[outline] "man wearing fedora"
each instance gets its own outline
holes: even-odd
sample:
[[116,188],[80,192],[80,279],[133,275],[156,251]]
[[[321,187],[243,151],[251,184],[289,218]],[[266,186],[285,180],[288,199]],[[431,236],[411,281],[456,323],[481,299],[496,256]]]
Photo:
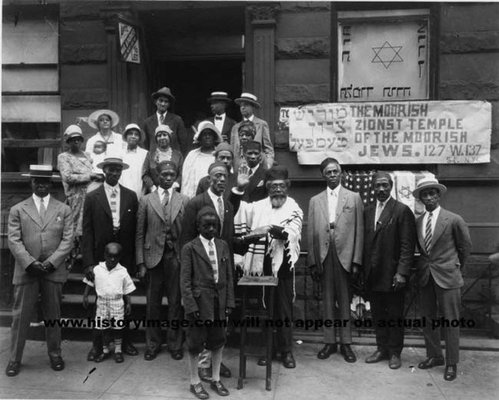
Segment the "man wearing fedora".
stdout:
[[[73,225],[70,207],[50,196],[51,181],[53,177],[51,165],[30,165],[30,174],[22,174],[31,178],[32,196],[13,206],[10,210],[8,224],[8,246],[15,260],[13,283],[14,290],[13,319],[11,329],[10,359],[6,369],[6,376],[13,377],[19,373],[24,348],[32,315],[41,294],[41,303],[44,319],[55,321],[61,318],[60,306],[62,295],[62,287],[68,276],[65,260],[71,250],[73,241]],[[64,370],[65,365],[61,355],[61,329],[58,325],[46,328],[46,339],[51,368],[56,371]]]
[[[136,219],[138,207],[138,202],[136,193],[118,183],[123,169],[129,168],[128,164],[124,163],[121,154],[107,154],[105,159],[97,166],[103,170],[105,177],[103,185],[88,194],[85,199],[83,215],[83,226],[82,249],[83,265],[86,270],[87,277],[93,280],[93,269],[99,262],[104,261],[105,248],[108,243],[113,242],[119,243],[122,247],[120,262],[127,270],[130,276],[135,276],[135,245]],[[128,329],[125,328],[123,339],[123,353],[130,355],[138,355],[137,350],[128,339],[127,334]],[[94,346],[88,355],[87,359],[92,362],[98,355]]]
[[163,87],[152,94],[152,98],[156,107],[156,112],[144,120],[142,127],[145,134],[144,143],[144,148],[152,152],[156,149],[155,130],[158,125],[168,125],[173,132],[171,145],[173,149],[179,150],[185,156],[191,146],[191,138],[186,130],[182,118],[169,110],[175,102],[175,98],[168,87]]
[[143,137],[142,131],[138,125],[133,123],[127,125],[123,134],[123,138],[127,144],[127,148],[123,153],[123,159],[124,163],[128,164],[129,168],[122,171],[122,174],[119,183],[125,187],[134,191],[139,199],[141,198],[143,191],[142,173],[144,164],[148,151],[138,146],[139,143]]
[[[234,125],[231,132],[231,141],[234,151],[235,157],[243,158],[239,141],[239,126],[244,121],[251,121],[255,125],[256,133],[253,140],[260,142],[262,145],[264,155],[263,160],[263,164],[267,170],[272,167],[274,160],[274,149],[271,141],[268,123],[254,115],[254,110],[260,108],[260,105],[256,96],[246,92],[241,94],[241,97],[236,99],[235,103],[239,105],[243,119],[244,120]],[[237,163],[234,164],[238,167]]]
[[[469,254],[471,247],[471,240],[467,226],[462,217],[442,208],[440,204],[441,195],[448,189],[434,178],[423,178],[418,182],[413,194],[415,198],[420,200],[425,205],[425,213],[417,219],[416,225],[420,257],[416,264],[417,280],[420,290],[421,312],[426,321],[423,331],[425,339],[427,358],[418,364],[418,368],[427,369],[445,364],[444,380],[451,381],[456,379],[459,359],[459,326],[452,326],[452,322],[460,320],[461,289],[463,282],[461,271]],[[434,321],[441,317],[446,321],[445,327],[445,361],[443,356],[440,341],[440,327],[432,327]]]
[[210,94],[210,96],[207,100],[210,105],[211,110],[213,114],[213,117],[209,118],[210,121],[213,122],[221,134],[224,142],[230,143],[230,139],[232,127],[237,123],[233,119],[229,118],[226,114],[226,109],[232,101],[228,96],[228,93],[223,91],[215,91]]

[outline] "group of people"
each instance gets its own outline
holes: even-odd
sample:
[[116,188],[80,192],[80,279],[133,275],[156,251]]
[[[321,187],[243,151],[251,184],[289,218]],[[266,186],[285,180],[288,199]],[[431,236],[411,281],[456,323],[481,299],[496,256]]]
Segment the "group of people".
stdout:
[[[200,381],[208,381],[212,390],[223,397],[229,394],[219,376],[231,377],[231,372],[221,361],[227,334],[223,323],[235,307],[236,268],[246,275],[272,275],[278,277],[274,318],[288,323],[278,324],[274,352],[285,368],[296,368],[292,350],[294,271],[300,255],[304,211],[289,195],[290,181],[286,167],[274,166],[274,154],[267,124],[252,114],[259,105],[256,96],[244,92],[238,100],[244,120],[236,124],[223,113],[230,100],[225,92],[213,92],[209,98],[214,118],[199,123],[193,141],[200,146],[188,152],[182,119],[168,110],[175,99],[167,87],[152,94],[158,111],[141,126],[129,123],[122,135],[112,131],[119,117],[109,109],[95,112],[88,119],[99,131],[87,141],[86,152],[82,151],[83,137],[79,126],[71,126],[64,132],[68,150],[59,156],[59,167],[66,195],[66,205],[50,196],[52,166],[31,166],[29,174],[33,195],[10,209],[8,243],[15,260],[12,338],[7,376],[18,375],[31,314],[40,293],[45,320],[59,320],[62,286],[68,275],[66,260],[73,248],[78,247],[85,270],[83,305],[89,307],[89,293],[96,291],[95,325],[92,347],[86,359],[100,363],[111,356],[114,340],[114,361],[123,363],[124,355],[139,354],[130,339],[126,321],[133,307],[130,295],[135,289],[134,276],[146,284],[146,321],[168,321],[167,348],[174,360],[181,360],[187,347],[190,376],[190,391],[201,400],[210,397]],[[312,278],[324,286],[324,320],[345,321],[337,328],[335,323],[324,329],[324,346],[316,356],[324,360],[339,349],[346,362],[355,362],[350,325],[351,282],[363,278],[372,307],[376,330],[377,350],[365,361],[372,364],[388,358],[390,369],[400,368],[404,334],[402,324],[383,324],[403,319],[404,295],[417,248],[420,254],[416,265],[417,279],[421,287],[422,312],[430,321],[440,313],[448,320],[459,320],[460,287],[463,283],[460,271],[472,246],[464,219],[439,207],[440,197],[447,189],[435,179],[422,179],[412,194],[426,206],[426,212],[416,221],[411,209],[391,197],[393,182],[389,173],[377,172],[372,181],[377,202],[364,209],[360,196],[341,185],[342,169],[337,159],[327,158],[319,166],[327,188],[309,200],[307,233],[308,266]],[[447,327],[445,360],[441,352],[439,329],[424,328],[428,358],[418,365],[423,369],[445,364],[445,380],[456,378],[459,343],[459,327]],[[61,330],[56,324],[45,329],[51,368],[57,371],[65,369],[60,346]],[[144,360],[154,360],[162,348],[162,331],[158,324],[147,325]],[[163,294],[168,298],[168,316],[161,315]],[[188,320],[185,338],[178,321]],[[116,321],[111,327],[103,321]]]

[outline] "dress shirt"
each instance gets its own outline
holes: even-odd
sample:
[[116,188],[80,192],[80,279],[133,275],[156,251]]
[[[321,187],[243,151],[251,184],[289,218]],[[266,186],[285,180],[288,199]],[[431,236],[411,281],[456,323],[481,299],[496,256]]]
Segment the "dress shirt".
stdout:
[[[210,255],[210,250],[212,249],[214,253],[215,264],[212,264],[213,271],[215,279],[215,282],[218,282],[218,260],[216,246],[214,242],[214,239],[209,240],[200,235],[199,237],[207,254],[209,259],[211,259]],[[212,246],[209,246],[211,242]]]
[[95,278],[93,283],[85,278],[84,277],[83,282],[92,287],[94,287],[98,296],[115,296],[131,294],[136,288],[126,268],[125,268],[119,263],[112,269],[109,271],[104,260],[98,264],[93,270]]
[[223,208],[225,211],[225,206],[223,198],[223,194],[222,196],[217,196],[209,187],[208,192],[208,193],[213,203],[215,209],[220,219],[220,223],[224,216],[219,213],[218,201],[219,197],[222,201]]
[[389,198],[383,202],[376,200],[376,201],[375,220],[374,221],[374,229],[376,229],[377,225],[377,224],[386,205],[390,198]]
[[337,205],[338,203],[339,193],[341,185],[339,185],[333,190],[331,190],[328,186],[327,191],[328,207],[329,219],[329,223],[335,223]]
[[248,118],[244,118],[244,121],[249,121],[253,122],[254,116],[254,114],[252,115]]
[[[431,212],[432,214],[432,222],[431,227],[432,237],[434,234],[435,228],[441,207],[439,205],[436,209]],[[422,229],[421,234],[422,232],[422,237],[425,238],[426,232],[426,226],[430,211],[425,211],[425,213],[423,219]]]
[[111,186],[105,182],[103,183],[106,195],[109,205],[111,205],[111,196],[113,192],[113,190],[116,191],[116,208],[115,213],[112,213],[113,223],[113,227],[115,228],[119,228],[120,226],[120,188],[118,183],[115,187]]
[[[163,204],[165,193],[165,189],[158,187],[158,192],[161,204]],[[168,188],[168,204],[170,203],[172,195],[173,189],[174,188],[170,188],[169,190]]]
[[156,112],[158,123],[158,125],[162,125],[163,124],[164,126],[164,122],[161,122],[161,116],[163,115],[165,120],[168,111],[166,111],[162,114],[158,112]]
[[[226,117],[226,113],[224,113],[220,115],[215,115],[214,118],[214,124],[221,133],[225,120]],[[223,119],[217,119],[217,117],[221,117]]]
[[[38,196],[34,194],[33,193],[32,197],[35,204],[36,210],[37,208],[38,213],[40,213],[40,206],[41,198]],[[44,206],[45,206],[45,210],[47,210],[50,199],[50,194],[49,194],[43,198]]]

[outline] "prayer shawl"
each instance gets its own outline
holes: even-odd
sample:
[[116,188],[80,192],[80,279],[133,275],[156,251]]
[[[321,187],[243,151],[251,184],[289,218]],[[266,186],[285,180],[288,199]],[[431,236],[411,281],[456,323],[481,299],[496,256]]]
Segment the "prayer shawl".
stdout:
[[235,231],[236,235],[246,235],[256,228],[268,225],[277,225],[284,228],[284,230],[288,235],[288,239],[284,240],[272,238],[269,233],[258,242],[250,245],[242,263],[243,270],[245,275],[262,275],[265,255],[265,244],[268,240],[267,254],[272,258],[272,272],[276,277],[285,257],[290,269],[293,269],[299,257],[301,233],[303,218],[303,212],[293,198],[287,197],[286,201],[282,207],[278,208],[273,208],[269,197],[259,201],[250,203],[243,202],[242,200],[239,211],[235,218]]

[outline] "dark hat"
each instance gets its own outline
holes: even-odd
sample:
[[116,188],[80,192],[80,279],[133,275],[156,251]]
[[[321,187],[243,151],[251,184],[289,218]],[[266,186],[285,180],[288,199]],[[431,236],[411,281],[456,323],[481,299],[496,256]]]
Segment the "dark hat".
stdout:
[[53,174],[53,169],[52,165],[30,165],[29,173],[27,174],[20,174],[25,177],[36,178],[60,178],[60,176],[56,174]]
[[240,98],[235,99],[234,102],[239,105],[243,102],[245,102],[249,103],[258,108],[262,107],[261,106],[258,102],[258,98],[254,94],[247,92],[243,92]]
[[386,171],[377,171],[372,177],[373,186],[377,179],[383,178],[387,178],[389,182],[393,185],[393,179],[390,173]]
[[214,168],[221,167],[225,168],[228,171],[227,165],[225,163],[219,162],[218,161],[211,164],[210,165],[208,169],[208,174],[211,173],[211,172]]
[[173,168],[176,172],[178,175],[178,167],[176,163],[172,161],[165,160],[160,162],[156,165],[156,171],[159,172],[164,168],[169,167]]
[[244,149],[246,151],[251,150],[255,150],[262,151],[262,146],[260,142],[256,141],[250,141],[246,143]]
[[158,97],[163,96],[164,96],[170,99],[170,102],[175,102],[175,98],[172,93],[170,89],[167,87],[162,87],[162,88],[152,94],[153,101],[154,99],[155,101]]
[[209,98],[207,100],[208,103],[217,102],[223,102],[230,103],[233,101],[228,97],[228,93],[223,91],[216,91],[211,93]]
[[286,167],[280,166],[276,166],[266,171],[265,180],[265,182],[276,180],[287,180],[288,178],[288,171]]
[[222,151],[227,151],[231,152],[232,156],[234,154],[233,151],[232,146],[226,142],[222,142],[216,146],[215,151],[215,155],[219,155],[217,154]]

